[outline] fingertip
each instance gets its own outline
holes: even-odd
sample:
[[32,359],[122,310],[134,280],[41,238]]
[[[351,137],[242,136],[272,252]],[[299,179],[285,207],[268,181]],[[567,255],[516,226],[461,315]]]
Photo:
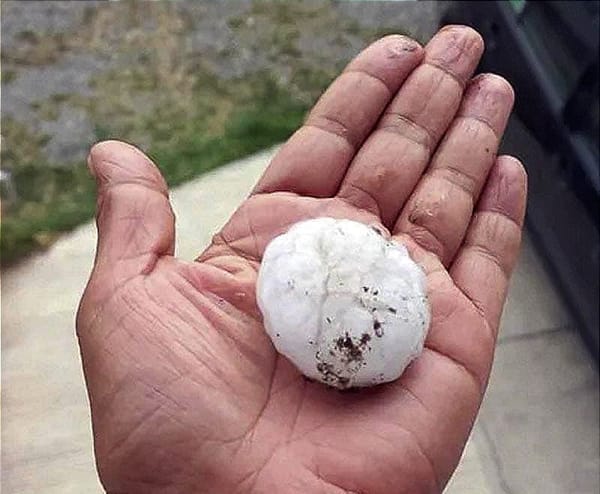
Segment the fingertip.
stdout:
[[468,84],[468,91],[476,90],[485,92],[486,94],[501,100],[505,104],[511,107],[514,103],[515,95],[513,87],[508,80],[498,74],[490,73],[482,73],[472,78]]
[[415,53],[423,52],[423,48],[419,42],[408,36],[400,34],[389,34],[379,39],[376,43],[385,45],[388,50],[390,56],[399,56],[405,54],[406,52]]
[[390,95],[395,94],[410,72],[421,63],[424,57],[424,50],[418,42],[409,37],[399,34],[391,34],[376,40],[351,61],[344,72],[351,72],[356,71],[366,73],[382,81],[387,87]]
[[482,52],[485,48],[485,42],[481,34],[477,30],[470,26],[463,24],[447,24],[438,30],[438,32],[434,35],[437,36],[442,34],[446,35],[449,33],[454,34],[458,34],[462,38],[469,41],[475,47]]
[[518,158],[508,155],[503,155],[498,157],[489,175],[487,183],[479,204],[479,210],[496,211],[504,214],[522,227],[525,215],[527,192],[527,174],[525,168]]
[[100,187],[122,183],[138,183],[143,184],[164,194],[167,194],[167,185],[157,167],[143,152],[133,145],[122,141],[114,140],[99,141],[91,147],[87,160],[88,168]]
[[425,47],[426,54],[425,59],[428,64],[439,68],[454,77],[463,88],[471,77],[484,51],[484,41],[480,34],[471,27],[459,25],[448,25],[437,32]]
[[89,155],[93,157],[100,156],[104,153],[109,152],[113,149],[117,149],[123,147],[133,148],[134,146],[122,141],[110,139],[97,142],[91,147]]
[[92,145],[88,154],[87,160],[89,165],[92,167],[101,162],[110,160],[113,156],[118,155],[124,150],[129,153],[133,150],[140,152],[133,146],[124,142],[116,140],[103,140],[105,141],[100,141]]
[[499,141],[504,131],[514,104],[514,93],[513,89],[508,81],[502,77],[494,74],[484,73],[473,78],[468,82],[459,113],[459,116],[470,118],[484,122],[491,128]]
[[526,170],[523,164],[518,158],[511,155],[501,155],[497,157],[495,167],[497,173],[504,177],[509,181],[517,185],[526,191],[528,178]]

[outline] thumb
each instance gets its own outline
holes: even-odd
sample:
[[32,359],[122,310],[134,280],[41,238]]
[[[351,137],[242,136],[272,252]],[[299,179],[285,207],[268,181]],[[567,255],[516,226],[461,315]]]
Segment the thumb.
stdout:
[[175,238],[174,216],[169,202],[167,185],[159,170],[150,159],[134,146],[118,141],[104,141],[93,146],[88,157],[88,166],[97,183],[97,219],[98,239],[95,266],[97,274],[108,271],[113,283],[119,284],[136,275],[150,273],[161,255],[173,255]]

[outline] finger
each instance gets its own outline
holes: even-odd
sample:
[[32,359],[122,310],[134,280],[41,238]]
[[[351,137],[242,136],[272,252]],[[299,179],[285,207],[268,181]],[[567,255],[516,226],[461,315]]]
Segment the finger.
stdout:
[[392,238],[406,247],[410,256],[425,272],[427,279],[427,295],[431,312],[431,321],[425,344],[426,348],[448,358],[460,367],[463,375],[478,384],[480,391],[484,390],[493,355],[495,341],[490,336],[490,331],[473,331],[473,328],[482,328],[481,314],[470,307],[470,301],[456,284],[437,256],[425,250],[406,234],[399,234]]
[[498,76],[487,74],[475,78],[469,85],[458,113],[435,154],[427,171],[410,197],[395,226],[395,231],[407,233],[425,248],[437,254],[445,265],[449,265],[461,243],[471,218],[472,212],[492,165],[514,101],[514,94],[509,82]]
[[97,183],[97,214],[98,242],[96,258],[96,270],[110,270],[113,278],[123,278],[145,273],[151,270],[159,256],[174,253],[174,217],[169,203],[167,186],[157,167],[141,151],[130,145],[116,141],[106,141],[97,144],[91,149],[88,159],[88,165]]
[[466,82],[470,79],[483,52],[483,41],[480,35],[471,28],[459,26],[448,26],[437,33],[426,46],[424,62],[413,72],[386,110],[377,128],[365,143],[351,165],[341,187],[338,195],[359,207],[379,212],[386,227],[392,227],[400,210],[429,162],[430,156],[458,109]]
[[468,230],[465,240],[450,269],[450,273],[455,283],[483,313],[491,328],[496,331],[504,303],[509,279],[515,265],[519,249],[526,205],[527,185],[527,177],[524,168],[517,159],[507,156],[501,156],[496,161]]
[[422,59],[423,49],[414,41],[401,35],[392,35],[381,39],[370,46],[355,58],[322,96],[308,117],[305,125],[296,132],[276,155],[268,169],[255,188],[255,193],[286,191],[314,197],[328,197],[335,193],[350,161],[379,118],[382,112],[408,75]]

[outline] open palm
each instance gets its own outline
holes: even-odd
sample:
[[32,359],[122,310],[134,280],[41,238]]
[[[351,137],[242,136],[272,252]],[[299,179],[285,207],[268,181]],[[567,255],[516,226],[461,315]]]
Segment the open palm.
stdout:
[[[485,390],[508,280],[518,251],[525,204],[526,178],[522,167],[515,158],[495,156],[514,99],[510,85],[498,76],[486,75],[471,78],[483,49],[481,37],[469,28],[454,26],[441,30],[424,49],[401,35],[383,38],[361,53],[323,95],[300,130],[284,145],[250,196],[195,263],[173,258],[175,231],[166,186],[156,167],[136,148],[114,141],[95,145],[88,161],[98,183],[98,246],[95,266],[79,310],[77,326],[92,411],[96,456],[101,479],[108,493],[345,493],[440,493],[459,460]],[[287,360],[277,354],[264,331],[255,299],[255,283],[262,253],[268,242],[298,220],[323,216],[348,218],[376,225],[404,244],[427,273],[432,322],[425,350],[396,382],[358,391],[341,392],[303,378]]]

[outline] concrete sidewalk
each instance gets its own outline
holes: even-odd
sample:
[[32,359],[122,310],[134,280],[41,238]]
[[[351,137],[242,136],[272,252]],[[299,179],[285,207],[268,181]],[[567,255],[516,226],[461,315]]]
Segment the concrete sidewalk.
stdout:
[[[512,285],[502,324],[502,332],[491,382],[481,413],[461,463],[446,493],[455,494],[596,494],[600,488],[598,375],[527,236],[522,255]],[[91,266],[95,244],[95,227],[88,224],[65,236],[48,251],[2,273],[2,484],[5,494],[74,494],[102,492],[94,469],[88,408],[74,329],[74,313]],[[173,191],[172,198],[177,218],[177,252],[180,257],[192,259],[208,244],[212,235],[246,195],[274,152],[270,150],[221,168]]]

